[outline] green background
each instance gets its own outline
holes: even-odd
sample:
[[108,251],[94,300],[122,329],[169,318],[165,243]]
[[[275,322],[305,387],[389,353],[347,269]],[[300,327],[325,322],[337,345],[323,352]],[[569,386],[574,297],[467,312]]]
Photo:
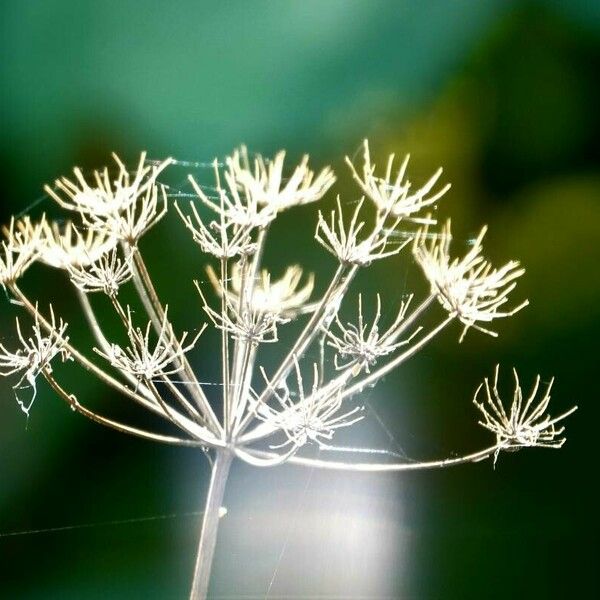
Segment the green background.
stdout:
[[[448,457],[483,447],[490,439],[477,425],[471,394],[496,363],[520,369],[525,387],[536,373],[556,377],[553,399],[555,414],[577,403],[580,410],[566,422],[568,441],[561,451],[530,450],[501,456],[494,470],[490,461],[445,471],[389,475],[331,474],[286,466],[266,471],[235,465],[227,492],[212,584],[214,598],[586,598],[598,593],[597,446],[599,409],[596,382],[600,328],[600,204],[598,91],[600,12],[599,2],[428,1],[166,2],[23,0],[0,5],[0,167],[2,171],[1,222],[33,205],[34,214],[55,209],[41,194],[42,185],[78,165],[88,169],[106,164],[113,149],[133,164],[141,148],[157,157],[206,162],[243,142],[253,151],[268,154],[285,147],[294,159],[309,151],[313,165],[333,164],[343,197],[355,198],[342,157],[356,153],[364,136],[371,140],[375,155],[412,152],[411,175],[418,182],[441,164],[453,188],[439,206],[440,219],[452,215],[458,252],[483,223],[491,225],[485,251],[498,262],[518,257],[528,269],[513,298],[530,298],[531,306],[499,326],[498,340],[471,332],[460,346],[456,326],[364,397],[385,425],[372,415],[349,442],[400,450],[412,459]],[[14,401],[10,380],[0,382],[0,596],[10,598],[184,598],[190,583],[199,519],[209,469],[201,453],[126,438],[73,414],[42,385],[28,423]],[[172,213],[141,245],[162,296],[169,301],[177,327],[192,329],[204,320],[190,279],[202,276],[205,260]],[[334,264],[311,242],[316,214],[310,206],[283,217],[267,248],[266,263],[276,271],[297,261],[318,272],[321,289]],[[369,298],[380,291],[389,317],[405,291],[423,291],[421,277],[407,255],[370,268],[358,281]],[[70,321],[72,338],[90,342],[63,274],[33,267],[22,284],[33,297],[54,305]],[[56,372],[90,406],[143,423],[152,422],[68,365]],[[215,338],[205,337],[192,359],[209,382],[219,378]],[[12,345],[16,308],[3,299],[0,304],[0,338]],[[177,188],[188,169],[174,166],[168,178]],[[6,534],[74,525],[74,529],[12,536]],[[115,524],[109,522],[147,518],[152,520]]]

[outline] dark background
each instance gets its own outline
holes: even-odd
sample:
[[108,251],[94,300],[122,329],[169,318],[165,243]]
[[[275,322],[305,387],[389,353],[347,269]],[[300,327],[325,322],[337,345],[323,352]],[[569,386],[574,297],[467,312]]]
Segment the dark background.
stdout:
[[[528,269],[513,298],[530,298],[531,306],[499,326],[499,339],[471,332],[460,346],[456,326],[365,397],[392,434],[391,439],[372,414],[353,442],[402,450],[409,458],[443,458],[478,449],[491,440],[477,425],[471,394],[498,361],[506,374],[517,365],[526,387],[538,371],[546,382],[554,374],[553,413],[578,403],[579,411],[566,422],[568,441],[561,451],[530,450],[501,456],[494,470],[490,461],[444,471],[388,475],[355,475],[318,472],[289,466],[264,471],[237,464],[229,482],[213,578],[214,598],[586,598],[598,593],[597,448],[598,424],[597,345],[600,334],[600,205],[598,93],[600,10],[599,2],[424,1],[178,2],[3,1],[0,10],[0,151],[2,174],[1,222],[33,205],[33,214],[55,210],[41,194],[42,185],[78,165],[88,169],[106,164],[113,149],[133,164],[141,148],[155,158],[171,155],[180,160],[209,161],[245,141],[251,150],[268,154],[285,147],[294,159],[309,151],[314,165],[332,164],[338,172],[340,193],[354,197],[342,156],[356,154],[362,138],[370,137],[375,155],[412,152],[411,175],[418,182],[441,164],[453,188],[440,205],[440,218],[452,215],[458,252],[483,223],[490,223],[486,252],[498,262],[518,257]],[[28,422],[14,401],[10,380],[0,382],[0,596],[10,598],[184,598],[190,582],[199,522],[209,469],[201,453],[127,438],[73,414],[42,385]],[[202,275],[205,261],[172,213],[141,244],[178,327],[192,329],[204,320],[190,279]],[[334,264],[311,243],[316,213],[309,207],[283,217],[267,249],[266,263],[276,271],[297,261],[318,272],[321,287]],[[359,281],[369,297],[379,290],[391,312],[405,291],[424,289],[418,273],[407,256],[371,268]],[[88,342],[74,299],[62,274],[35,267],[27,274],[23,287],[43,304],[51,300],[70,323],[72,338]],[[67,365],[56,373],[91,406],[129,418],[127,404]],[[217,348],[207,336],[192,359],[208,380],[218,380]],[[0,301],[0,334],[9,346],[14,342],[14,305]],[[189,170],[175,166],[169,175],[175,186]]]

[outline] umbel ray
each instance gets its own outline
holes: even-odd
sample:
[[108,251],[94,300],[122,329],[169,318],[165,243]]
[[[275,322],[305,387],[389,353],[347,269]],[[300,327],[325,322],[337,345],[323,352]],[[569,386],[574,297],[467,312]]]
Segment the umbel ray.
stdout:
[[[309,446],[335,450],[334,437],[362,420],[361,392],[414,355],[455,321],[461,325],[460,342],[470,329],[495,336],[495,321],[512,316],[528,303],[513,303],[510,298],[524,270],[515,260],[496,268],[482,255],[485,227],[462,258],[450,255],[451,231],[449,220],[436,233],[430,213],[450,186],[440,184],[441,168],[420,187],[413,187],[407,178],[408,156],[398,164],[391,154],[382,170],[376,168],[365,140],[360,165],[345,159],[362,200],[346,204],[339,196],[331,213],[317,212],[314,240],[338,262],[320,294],[315,294],[315,276],[292,264],[278,280],[261,264],[268,234],[281,212],[318,201],[334,187],[336,176],[329,166],[314,173],[306,156],[293,168],[285,167],[285,151],[271,159],[249,156],[244,146],[213,166],[215,182],[210,189],[189,178],[195,198],[188,203],[173,202],[159,178],[173,161],[147,161],[144,152],[132,173],[114,154],[115,167],[97,170],[87,179],[79,168],[44,190],[70,217],[60,223],[21,217],[4,227],[0,251],[0,282],[14,305],[30,315],[29,327],[17,318],[17,345],[0,345],[0,374],[14,377],[16,399],[26,415],[33,409],[38,379],[42,378],[73,410],[107,427],[154,441],[203,449],[212,455],[211,472],[190,598],[206,598],[219,521],[219,512],[232,460],[237,459],[261,468],[288,462],[326,469],[365,471],[400,471],[443,467],[494,458],[502,451],[534,446],[558,448],[565,442],[559,422],[574,411],[575,407],[554,418],[547,413],[551,385],[540,391],[538,377],[530,394],[524,398],[516,370],[513,397],[504,401],[498,392],[498,370],[478,388],[474,401],[483,426],[495,436],[490,446],[459,457],[412,463],[374,452],[377,462],[331,460],[305,451]],[[197,289],[205,323],[193,334],[175,332],[165,303],[158,295],[138,243],[144,234],[168,214],[175,212],[209,263],[207,281],[188,282]],[[411,295],[400,304],[390,320],[383,317],[379,294],[349,292],[358,271],[379,260],[392,259],[401,252],[412,256],[428,282],[428,294],[418,299]],[[28,298],[18,283],[34,261],[64,272],[73,286],[96,345],[83,349],[69,337],[68,325],[43,298]],[[71,360],[115,391],[154,414],[163,428],[146,429],[88,408],[74,390],[67,389],[53,369],[57,362]],[[220,341],[219,403],[205,393],[206,369],[189,361],[188,352],[200,343],[205,326],[217,329]],[[280,331],[295,320],[300,334],[281,350],[277,364],[263,364],[260,351],[266,344],[278,345]],[[98,317],[94,307],[96,295],[106,296],[123,331],[111,331]],[[124,286],[132,286],[144,311],[136,310],[121,298]],[[331,360],[317,364],[307,357],[318,345]],[[355,308],[355,320],[345,321],[338,314],[343,303]],[[420,322],[427,313],[435,313],[434,325],[425,327]]]

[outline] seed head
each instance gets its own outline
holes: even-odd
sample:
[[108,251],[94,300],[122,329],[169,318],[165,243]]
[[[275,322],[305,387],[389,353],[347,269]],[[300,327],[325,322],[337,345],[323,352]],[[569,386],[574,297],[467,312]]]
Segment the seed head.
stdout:
[[368,141],[364,139],[363,146],[363,156],[362,177],[350,159],[346,156],[346,162],[349,166],[356,181],[365,195],[373,201],[379,212],[384,213],[388,212],[391,216],[403,219],[408,218],[413,221],[432,223],[431,219],[416,218],[415,215],[424,208],[433,206],[448,190],[452,186],[448,184],[436,191],[432,191],[444,170],[440,167],[434,174],[421,188],[411,191],[411,182],[404,179],[409,159],[409,154],[405,158],[399,168],[395,177],[393,175],[394,153],[389,156],[385,173],[382,178],[375,175],[376,164],[371,163]]
[[211,308],[197,280],[195,284],[203,303],[203,309],[215,327],[230,333],[234,339],[246,342],[255,346],[261,343],[273,343],[278,341],[278,335],[277,328],[279,324],[285,323],[289,320],[279,314],[254,308],[250,305],[241,306],[228,295],[225,296],[225,311],[217,311]]
[[306,154],[287,180],[284,179],[284,170],[285,151],[281,151],[271,160],[258,155],[254,159],[252,168],[248,159],[246,148],[243,147],[226,160],[231,179],[248,195],[259,205],[267,207],[275,213],[292,207],[309,203],[319,200],[335,182],[335,175],[329,167],[322,169],[316,176],[308,167],[308,158]]
[[80,168],[76,167],[73,171],[75,176],[75,181],[64,177],[57,179],[54,188],[47,185],[43,188],[61,207],[88,216],[104,217],[120,213],[136,202],[138,198],[146,193],[148,189],[154,185],[157,177],[173,160],[168,159],[156,165],[146,165],[146,153],[143,152],[135,172],[131,174],[117,155],[112,154],[118,170],[116,176],[110,174],[108,168],[98,171],[94,171],[91,184],[87,182]]
[[[18,404],[28,416],[37,394],[36,380],[41,371],[50,367],[50,363],[59,354],[63,361],[70,359],[70,355],[65,346],[69,338],[64,335],[68,325],[61,318],[57,323],[51,306],[51,331],[50,335],[44,335],[40,322],[37,318],[32,328],[33,334],[27,338],[23,335],[20,320],[16,318],[16,326],[20,347],[14,352],[8,351],[4,345],[0,343],[0,375],[7,376],[17,373],[22,373],[20,380],[13,386]],[[22,401],[16,394],[17,390],[21,389],[24,381],[33,389],[32,398],[27,402]]]
[[348,226],[344,224],[343,213],[339,195],[337,201],[337,210],[331,211],[329,224],[320,210],[315,236],[316,241],[338,259],[344,265],[352,264],[362,266],[369,265],[372,261],[389,257],[399,253],[408,241],[395,247],[391,250],[387,250],[390,241],[389,239],[398,221],[386,228],[382,226],[387,218],[387,214],[380,215],[372,233],[359,241],[359,235],[365,226],[365,221],[359,221],[360,211],[363,205],[364,199],[359,200]]
[[231,220],[226,220],[225,211],[225,197],[221,196],[221,204],[220,221],[212,220],[207,227],[199,214],[194,203],[190,201],[190,206],[194,218],[184,214],[176,202],[175,206],[186,227],[192,234],[194,240],[201,248],[203,252],[210,254],[220,259],[227,259],[239,256],[247,256],[255,252],[256,246],[252,240],[253,225],[240,225]]
[[110,236],[105,232],[100,232],[89,229],[85,232],[81,232],[70,220],[63,224],[43,222],[40,256],[40,260],[44,263],[55,268],[66,269],[82,267],[94,262],[116,246],[117,240],[114,236]]
[[97,292],[102,292],[110,297],[116,297],[121,286],[132,278],[132,273],[130,264],[130,260],[123,260],[119,258],[117,249],[115,247],[110,253],[102,256],[96,261],[92,262],[85,266],[69,266],[68,270],[72,283],[84,293]]
[[2,229],[5,237],[0,244],[0,284],[3,288],[19,279],[29,267],[39,257],[42,224],[33,224],[28,216],[20,220],[12,218],[9,226]]
[[379,293],[377,294],[375,318],[370,326],[364,321],[362,303],[362,295],[359,293],[358,308],[358,324],[348,323],[344,325],[336,314],[335,321],[341,334],[337,335],[328,330],[326,333],[328,344],[336,350],[335,365],[337,370],[343,370],[349,368],[355,368],[357,374],[363,369],[370,373],[370,368],[381,358],[391,353],[400,347],[409,343],[413,336],[417,334],[420,328],[415,331],[409,338],[397,341],[399,329],[410,303],[410,298],[401,305],[394,323],[384,333],[380,332],[379,325],[381,314],[381,301]]
[[[257,312],[266,312],[291,318],[311,310],[311,305],[307,304],[314,287],[314,274],[310,273],[302,286],[303,269],[298,265],[293,265],[287,268],[280,279],[272,281],[270,273],[264,268],[251,285],[245,280],[244,269],[239,263],[232,266],[231,277],[227,290],[228,298],[233,305],[241,303],[243,285],[253,288],[249,301],[251,309]],[[206,270],[210,281],[220,297],[223,293],[223,285],[213,268],[209,266]]]
[[113,237],[128,244],[132,248],[136,247],[141,237],[164,217],[168,209],[168,202],[165,187],[159,184],[153,183],[146,187],[145,191],[136,197],[134,201],[127,204],[119,211],[115,210],[104,213],[82,213],[82,220],[87,227],[107,237]]
[[184,332],[178,341],[167,318],[166,310],[156,344],[152,347],[150,338],[151,332],[151,322],[143,330],[133,324],[132,313],[128,306],[127,313],[127,334],[130,342],[128,347],[123,348],[117,344],[112,344],[107,352],[94,348],[95,352],[107,360],[114,368],[130,375],[141,381],[150,381],[180,372],[183,368],[181,360],[185,354],[194,347],[204,328],[199,331],[190,344],[184,345],[189,333]]
[[484,226],[468,253],[461,259],[451,259],[449,252],[451,238],[450,221],[448,220],[439,235],[430,238],[426,229],[421,230],[414,243],[413,252],[416,260],[421,267],[431,287],[431,291],[449,314],[458,317],[465,327],[461,336],[461,342],[470,326],[494,337],[498,334],[477,324],[490,322],[496,319],[511,316],[526,306],[528,301],[523,302],[512,309],[500,310],[508,301],[508,295],[516,286],[516,281],[525,271],[517,261],[511,261],[496,270],[481,254],[482,247],[481,243],[486,231]]
[[[545,414],[549,404],[553,378],[548,384],[540,400],[535,403],[540,383],[540,375],[537,376],[529,397],[524,401],[517,371],[513,369],[515,385],[510,409],[506,409],[501,399],[498,389],[499,366],[496,366],[493,383],[491,387],[487,377],[475,393],[474,403],[484,418],[478,423],[496,435],[498,445],[503,449],[515,450],[524,447],[532,447],[561,448],[565,441],[565,437],[561,437],[565,427],[555,427],[557,423],[573,413],[578,407],[572,408],[557,417],[553,418]],[[484,402],[478,402],[478,397],[482,389],[485,394]]]
[[[363,418],[361,406],[345,411],[341,410],[343,402],[341,390],[338,386],[330,386],[319,387],[320,377],[317,365],[313,363],[313,384],[309,396],[305,392],[300,367],[296,359],[294,364],[298,395],[298,399],[294,401],[287,386],[280,390],[275,390],[274,395],[280,407],[276,409],[264,404],[258,408],[257,417],[287,434],[287,440],[281,444],[272,448],[291,446],[297,449],[309,442],[313,442],[321,446],[332,439],[336,429],[347,427],[359,421]],[[268,380],[263,370],[263,376]]]
[[233,167],[232,158],[228,157],[226,161],[229,167],[224,176],[227,185],[223,188],[217,162],[216,160],[213,165],[216,185],[215,190],[217,195],[216,199],[209,197],[202,188],[190,174],[188,178],[199,199],[219,217],[219,222],[228,223],[236,227],[247,228],[266,227],[276,216],[276,211],[269,205],[260,204],[257,197],[235,178],[235,171]]

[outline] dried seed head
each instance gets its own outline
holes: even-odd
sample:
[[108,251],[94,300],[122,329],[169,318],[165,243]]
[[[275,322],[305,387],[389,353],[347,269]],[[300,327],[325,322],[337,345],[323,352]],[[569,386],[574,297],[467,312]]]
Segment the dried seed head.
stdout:
[[[555,427],[557,423],[573,413],[578,407],[573,407],[558,417],[552,418],[545,414],[551,398],[550,394],[553,380],[549,382],[540,400],[535,403],[540,383],[540,375],[537,376],[529,397],[524,401],[522,392],[517,372],[513,369],[515,385],[510,409],[506,409],[501,399],[498,389],[499,366],[495,370],[494,379],[491,387],[487,377],[475,392],[474,403],[483,416],[483,420],[478,423],[496,435],[498,445],[503,449],[515,450],[524,447],[535,447],[559,448],[565,443],[565,438],[561,436],[564,431],[564,427]],[[482,389],[486,395],[483,402],[476,401]]]
[[397,221],[390,227],[384,228],[383,223],[387,218],[387,214],[382,216],[378,220],[372,233],[359,241],[359,236],[365,225],[365,221],[358,221],[364,198],[359,201],[348,226],[344,224],[343,213],[339,195],[337,201],[337,209],[331,212],[329,224],[320,211],[315,236],[316,241],[332,254],[343,264],[351,264],[363,266],[370,264],[374,260],[381,259],[398,254],[410,239],[391,250],[387,250],[390,244],[390,237],[396,225]]
[[[310,311],[312,307],[307,304],[314,287],[314,274],[310,273],[302,287],[301,282],[303,274],[302,268],[298,265],[288,267],[280,279],[272,281],[270,273],[264,268],[251,286],[246,279],[247,274],[239,263],[233,265],[227,288],[228,298],[233,305],[240,303],[244,286],[251,292],[250,307],[253,311],[281,315],[287,318],[293,318],[299,314]],[[216,292],[221,296],[225,287],[213,268],[209,266],[206,271]]]
[[218,216],[221,223],[228,223],[235,227],[251,229],[257,227],[264,228],[276,217],[276,211],[269,206],[260,204],[255,195],[251,194],[248,189],[244,188],[236,179],[231,157],[227,157],[226,161],[229,167],[224,176],[227,185],[226,189],[222,186],[217,161],[215,160],[213,164],[216,185],[215,190],[217,195],[216,199],[209,197],[191,175],[188,178],[200,200]]
[[79,212],[85,225],[101,235],[123,241],[134,247],[144,233],[159,221],[167,212],[167,199],[164,187],[156,183],[157,176],[173,161],[169,159],[155,165],[149,165],[145,163],[146,154],[142,153],[136,171],[131,175],[117,155],[112,154],[119,170],[116,176],[112,179],[107,168],[102,171],[94,171],[92,186],[86,181],[80,169],[74,168],[76,181],[72,181],[64,177],[55,181],[55,189],[45,185],[45,191],[64,208]]
[[449,252],[451,237],[450,223],[448,219],[440,235],[430,238],[426,228],[422,230],[415,240],[413,253],[430,284],[431,291],[449,314],[458,317],[465,327],[461,336],[461,342],[470,326],[495,337],[497,334],[477,324],[481,322],[488,322],[513,315],[527,305],[527,300],[509,310],[500,310],[508,301],[508,295],[516,286],[516,281],[525,271],[517,261],[511,261],[496,270],[481,256],[482,248],[481,243],[486,231],[485,226],[463,259],[451,259]]
[[23,274],[39,256],[41,235],[43,221],[37,224],[32,223],[29,217],[17,220],[13,217],[9,226],[2,229],[5,237],[0,244],[0,284],[3,288],[19,279]]
[[108,168],[93,172],[92,183],[88,183],[79,168],[74,169],[75,181],[65,177],[55,180],[55,189],[47,185],[43,188],[60,206],[68,210],[76,211],[83,215],[101,217],[121,212],[136,202],[138,198],[146,193],[149,187],[154,185],[157,177],[168,165],[172,163],[172,159],[168,159],[156,165],[146,165],[146,153],[143,152],[135,172],[131,174],[116,154],[112,155],[118,170],[116,176],[109,174]]
[[63,224],[44,222],[41,241],[40,260],[46,264],[53,267],[63,269],[82,267],[94,262],[115,247],[118,239],[103,232],[99,232],[89,229],[85,232],[81,232],[70,220]]
[[349,157],[345,159],[352,172],[353,176],[365,195],[372,200],[380,213],[388,212],[391,216],[404,219],[408,218],[415,222],[433,222],[429,219],[416,218],[416,214],[424,208],[433,206],[448,190],[452,186],[448,184],[436,191],[432,191],[443,171],[440,167],[421,188],[411,191],[411,182],[404,179],[409,159],[409,154],[405,158],[394,177],[393,173],[394,153],[389,156],[385,174],[382,178],[375,175],[376,164],[371,163],[368,141],[364,139],[363,148],[363,156],[362,177],[358,172]]
[[[284,432],[287,438],[285,442],[272,448],[291,446],[298,448],[310,442],[314,442],[321,446],[331,440],[337,429],[347,427],[363,419],[362,407],[356,407],[345,412],[342,409],[343,399],[340,386],[329,386],[319,387],[320,377],[317,365],[313,363],[313,384],[309,396],[305,392],[301,372],[297,359],[294,363],[298,395],[298,399],[294,402],[287,386],[280,390],[273,390],[280,407],[276,409],[266,405],[261,405],[256,409],[258,418],[271,425],[276,429]],[[263,370],[263,376],[268,380]]]
[[115,248],[108,254],[103,255],[96,261],[84,266],[69,266],[68,270],[72,283],[84,293],[97,292],[102,292],[110,297],[116,297],[119,291],[120,286],[130,280],[132,276],[130,261],[119,258],[117,249]]
[[3,226],[2,229],[7,244],[14,252],[18,252],[22,251],[26,252],[30,251],[37,252],[40,248],[43,231],[47,224],[45,214],[38,223],[33,221],[27,215],[18,219],[12,216],[10,226]]
[[152,183],[137,198],[119,211],[113,211],[102,214],[96,213],[82,214],[83,221],[92,230],[108,237],[113,237],[128,244],[132,248],[136,247],[141,237],[164,217],[168,209],[168,202],[165,187],[159,184]]
[[57,323],[51,306],[50,308],[52,332],[48,335],[44,335],[40,322],[37,318],[32,328],[33,335],[27,338],[24,337],[19,320],[15,320],[20,346],[15,353],[8,351],[4,345],[0,343],[0,375],[7,376],[17,373],[23,373],[20,379],[13,387],[16,395],[17,390],[22,389],[24,381],[33,389],[32,398],[27,402],[22,401],[17,394],[17,401],[22,410],[28,415],[37,395],[36,379],[42,370],[50,367],[50,363],[59,354],[63,361],[70,359],[70,355],[65,346],[69,338],[64,335],[68,325],[61,320]]
[[[225,220],[224,212],[220,213],[221,221],[211,221],[207,227],[198,212],[194,203],[190,202],[194,220],[189,215],[185,215],[176,202],[175,206],[186,227],[192,234],[194,241],[200,246],[203,251],[220,259],[226,259],[238,256],[245,256],[255,253],[256,246],[252,239],[253,225],[239,225],[232,221]],[[224,210],[224,198],[220,204]]]
[[256,346],[261,343],[273,343],[278,341],[277,326],[289,321],[280,314],[254,309],[249,306],[241,307],[227,295],[225,299],[225,311],[216,311],[210,307],[197,280],[195,284],[203,303],[203,309],[215,327],[230,333],[233,338]]
[[363,369],[370,373],[370,368],[381,358],[391,353],[401,346],[408,344],[420,328],[417,328],[409,338],[398,341],[399,333],[399,326],[403,320],[410,303],[411,298],[401,304],[394,323],[384,332],[380,332],[379,325],[381,314],[381,300],[378,293],[377,297],[375,318],[370,326],[364,321],[362,305],[362,295],[359,294],[358,322],[343,324],[336,314],[335,320],[341,335],[336,335],[329,330],[325,332],[328,339],[327,343],[336,350],[335,365],[338,370],[352,368],[356,370],[356,374]]
[[258,155],[254,159],[252,168],[248,159],[246,148],[243,147],[227,159],[228,172],[231,180],[236,182],[238,188],[260,206],[265,206],[275,213],[292,207],[309,203],[319,200],[335,182],[335,175],[329,167],[322,169],[316,176],[308,167],[308,155],[304,156],[289,178],[285,179],[283,171],[284,167],[285,151],[281,151],[271,160]]
[[130,375],[141,381],[149,382],[155,379],[163,379],[168,375],[180,372],[183,368],[183,356],[194,347],[204,328],[199,331],[190,344],[184,345],[189,333],[184,332],[179,340],[175,336],[173,329],[167,318],[167,309],[166,311],[156,343],[153,348],[150,340],[151,330],[151,323],[149,323],[144,330],[134,326],[131,311],[128,306],[127,315],[127,332],[130,343],[128,347],[124,348],[116,344],[112,344],[106,353],[94,347],[94,351],[107,360],[113,367],[122,372]]

